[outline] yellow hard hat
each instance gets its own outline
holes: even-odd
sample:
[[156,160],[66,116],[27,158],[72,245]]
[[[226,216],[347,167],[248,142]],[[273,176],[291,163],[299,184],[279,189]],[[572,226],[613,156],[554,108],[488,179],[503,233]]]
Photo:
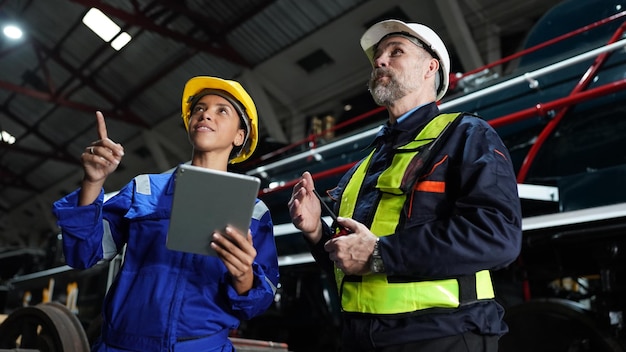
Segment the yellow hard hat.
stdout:
[[204,76],[199,76],[189,79],[185,85],[182,97],[182,118],[188,132],[192,105],[197,94],[205,90],[211,90],[224,91],[234,98],[238,104],[234,104],[236,109],[248,128],[248,132],[244,143],[241,150],[237,156],[230,160],[230,163],[236,163],[241,162],[249,158],[256,148],[258,141],[258,117],[256,108],[252,99],[239,82],[214,77]]

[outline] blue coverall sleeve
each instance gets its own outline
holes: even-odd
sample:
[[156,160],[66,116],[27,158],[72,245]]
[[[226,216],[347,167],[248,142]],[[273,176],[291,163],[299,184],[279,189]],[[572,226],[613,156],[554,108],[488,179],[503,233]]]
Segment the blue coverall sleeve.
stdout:
[[53,204],[53,212],[57,219],[57,223],[62,230],[64,256],[67,264],[73,268],[82,269],[88,268],[93,266],[103,259],[111,259],[121,250],[125,241],[119,230],[123,225],[123,216],[128,208],[130,193],[132,189],[130,184],[104,204],[104,194],[103,190],[92,204],[84,206],[78,206],[78,197],[80,190],[76,190]]
[[402,227],[394,234],[381,238],[380,245],[387,275],[408,275],[429,278],[444,278],[470,274],[486,269],[493,270],[505,267],[518,257],[521,246],[521,210],[515,174],[508,151],[495,131],[486,122],[473,117],[471,121],[460,124],[436,158],[433,167],[420,181],[445,182],[445,192],[414,191],[412,195],[413,206],[406,220],[406,226]]
[[245,295],[240,296],[231,285],[228,288],[228,295],[231,302],[233,311],[242,319],[247,320],[264,312],[272,303],[278,285],[279,277],[279,270],[277,254],[273,230],[273,224],[269,210],[265,204],[261,201],[257,200],[250,229],[252,234],[253,244],[257,252],[257,256],[253,265],[254,275],[254,281],[253,288]]

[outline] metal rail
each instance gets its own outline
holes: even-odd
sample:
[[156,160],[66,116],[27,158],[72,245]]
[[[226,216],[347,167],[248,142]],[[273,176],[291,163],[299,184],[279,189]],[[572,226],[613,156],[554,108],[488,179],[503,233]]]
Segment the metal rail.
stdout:
[[[460,78],[467,77],[475,74],[506,63],[546,47],[571,38],[577,35],[622,18],[626,16],[626,10],[609,17],[585,26],[519,52],[465,73]],[[313,134],[308,136],[302,140],[281,148],[273,152],[263,155],[259,158],[251,161],[251,165],[255,165],[279,155],[307,143],[314,145],[316,140],[323,135],[331,131],[335,131],[356,123],[368,117],[384,111],[384,107],[379,107],[335,126],[318,134]],[[602,47],[586,54],[577,56],[577,61],[571,61],[564,65],[564,62],[558,63],[557,66],[551,65],[549,71],[545,72],[541,70],[526,73],[514,79],[514,84],[531,80],[537,77],[569,65],[577,63],[609,51],[614,51],[619,45]],[[464,103],[472,99],[479,98],[496,90],[495,88],[500,89],[507,88],[509,85],[499,84],[492,87],[487,90],[484,89],[444,103],[441,105],[441,109],[448,109],[456,105]],[[265,166],[265,171],[269,170],[273,164],[269,164]],[[255,170],[251,170],[251,174],[258,174]],[[371,131],[365,133],[369,136]],[[306,157],[311,154],[305,154]]]
[[[593,58],[605,53],[613,52],[626,46],[626,38],[622,40],[570,58],[534,71],[528,72],[519,76],[481,90],[450,101],[445,102],[440,105],[440,110],[450,110],[456,106],[467,102],[502,90],[554,72]],[[331,149],[340,147],[371,136],[375,135],[381,127],[377,127],[327,144],[262,166],[257,167],[247,172],[248,175],[257,175],[264,176],[272,169],[314,156]],[[488,121],[491,125],[494,120],[500,125],[505,121],[510,120],[509,116],[515,115],[517,120],[521,119],[520,116],[527,118],[535,116],[536,112],[528,113],[526,109],[521,113],[515,113]],[[583,100],[584,95],[574,95],[575,98],[566,100],[570,106]],[[614,90],[608,90],[613,91],[623,89],[621,85]],[[544,107],[550,104],[549,103],[536,105]],[[269,193],[269,190],[263,193]]]
[[[567,105],[557,113],[557,114],[544,128],[538,136],[534,144],[532,145],[523,162],[518,173],[517,179],[519,183],[523,183],[537,154],[542,147],[544,143],[560,123],[569,110],[572,105]],[[599,70],[606,61],[612,51],[599,54],[594,62],[583,75],[578,83],[569,95],[572,96],[579,92],[585,90],[594,78]],[[609,41],[609,43],[615,43],[623,34],[626,23],[623,23],[615,32]]]

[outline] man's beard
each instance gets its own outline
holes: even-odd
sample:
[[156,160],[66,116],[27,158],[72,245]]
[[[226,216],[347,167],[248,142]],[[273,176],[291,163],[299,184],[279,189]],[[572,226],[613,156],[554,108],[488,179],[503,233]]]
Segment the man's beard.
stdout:
[[[402,98],[408,94],[408,88],[400,81],[396,75],[396,73],[389,69],[385,68],[376,68],[372,73],[368,86],[371,94],[376,103],[381,106],[391,106],[398,100]],[[379,82],[377,79],[384,76],[388,78],[388,82]]]

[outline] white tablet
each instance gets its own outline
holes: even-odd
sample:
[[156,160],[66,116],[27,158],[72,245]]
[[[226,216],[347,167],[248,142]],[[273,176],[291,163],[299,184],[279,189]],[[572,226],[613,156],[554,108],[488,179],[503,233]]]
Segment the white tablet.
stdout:
[[216,231],[222,232],[227,225],[237,228],[242,234],[247,234],[251,221],[256,198],[260,187],[260,180],[255,177],[183,164],[178,167],[175,172],[175,187],[169,228],[166,245],[168,249],[206,255],[216,255],[210,245],[212,234]]

